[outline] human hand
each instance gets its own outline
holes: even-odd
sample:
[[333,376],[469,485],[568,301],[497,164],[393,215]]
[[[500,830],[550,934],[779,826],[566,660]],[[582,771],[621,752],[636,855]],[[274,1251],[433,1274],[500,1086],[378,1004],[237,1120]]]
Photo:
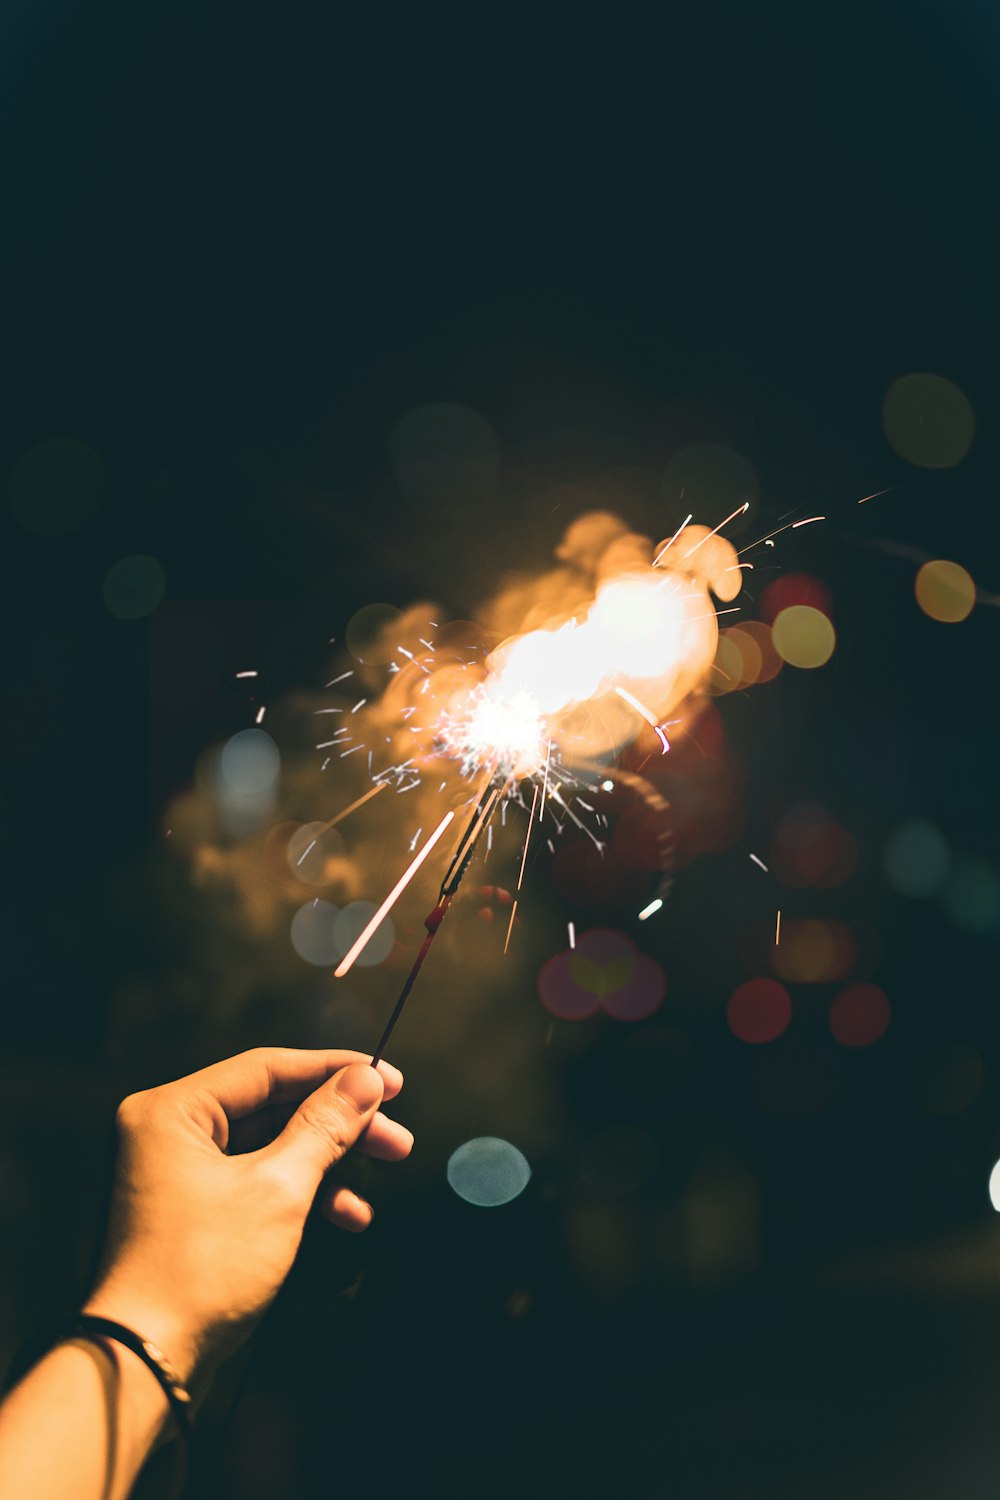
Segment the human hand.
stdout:
[[241,1343],[277,1292],[292,1265],[313,1201],[332,1222],[354,1232],[366,1229],[374,1216],[368,1203],[327,1175],[351,1146],[378,1160],[402,1160],[413,1146],[410,1132],[378,1111],[378,1103],[399,1093],[403,1076],[385,1061],[372,1070],[368,1056],[354,1052],[257,1048],[178,1080],[128,1097],[118,1109],[119,1151],[104,1264],[98,1286],[83,1310],[121,1321],[160,1346],[184,1381]]

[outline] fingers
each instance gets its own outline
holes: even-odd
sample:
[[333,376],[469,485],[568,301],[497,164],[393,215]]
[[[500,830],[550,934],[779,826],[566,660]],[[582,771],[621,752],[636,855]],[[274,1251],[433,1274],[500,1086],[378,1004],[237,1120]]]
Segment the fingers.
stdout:
[[383,1095],[383,1078],[369,1065],[354,1062],[337,1073],[303,1100],[281,1133],[264,1153],[279,1163],[306,1203],[310,1202],[323,1178],[371,1124]]
[[324,1190],[317,1201],[319,1209],[330,1222],[349,1232],[360,1233],[369,1227],[374,1217],[374,1211],[368,1202],[350,1189],[338,1184],[332,1184],[328,1190]]
[[[295,1112],[293,1105],[276,1105],[266,1107],[254,1114],[234,1121],[229,1133],[227,1151],[229,1155],[245,1154],[261,1149],[276,1139]],[[386,1161],[400,1161],[408,1155],[413,1145],[413,1134],[402,1125],[377,1111],[367,1129],[356,1143],[355,1150],[374,1159]]]
[[397,1162],[407,1158],[415,1142],[412,1133],[404,1126],[379,1112],[374,1115],[368,1128],[358,1141],[355,1149],[359,1153],[380,1161]]
[[[268,1105],[287,1103],[297,1104],[320,1087],[337,1072],[353,1064],[370,1063],[372,1055],[346,1050],[306,1050],[275,1048],[256,1048],[205,1068],[167,1086],[174,1093],[185,1091],[195,1096],[203,1091],[219,1102],[231,1121],[253,1113]],[[390,1064],[380,1061],[377,1068],[386,1100],[395,1097],[403,1086],[402,1074]]]

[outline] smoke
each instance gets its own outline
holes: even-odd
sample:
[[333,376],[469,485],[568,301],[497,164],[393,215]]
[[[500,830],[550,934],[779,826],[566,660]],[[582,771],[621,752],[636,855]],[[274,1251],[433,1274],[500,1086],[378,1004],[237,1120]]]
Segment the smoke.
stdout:
[[[640,536],[612,513],[594,510],[569,524],[549,570],[508,575],[474,621],[447,621],[439,605],[425,601],[375,617],[331,663],[328,687],[267,705],[266,724],[204,753],[193,783],[168,809],[169,848],[186,875],[175,906],[193,952],[184,954],[186,1012],[192,1011],[191,982],[214,1025],[252,1032],[251,1040],[372,1048],[419,942],[449,855],[450,837],[422,868],[388,919],[377,963],[360,962],[343,981],[331,977],[335,962],[448,809],[456,809],[456,831],[483,778],[470,786],[469,771],[491,774],[489,756],[460,759],[442,726],[459,719],[478,694],[496,703],[538,687],[537,661],[549,651],[554,674],[539,709],[566,781],[575,770],[586,785],[626,745],[645,736],[657,756],[662,748],[641,714],[614,690],[626,685],[655,718],[675,715],[671,736],[683,735],[716,652],[718,630],[710,593],[727,602],[739,591],[741,576],[731,544],[691,524],[674,541]],[[479,851],[389,1051],[418,1075],[432,1067],[436,1088],[422,1106],[445,1132],[482,1121],[501,1134],[506,1116],[523,1148],[544,1139],[555,1117],[553,1061],[544,1044],[550,1022],[535,995],[535,974],[565,933],[551,897],[548,863],[559,836],[556,806],[535,833],[509,949],[502,951],[525,838],[531,783],[513,786]]]

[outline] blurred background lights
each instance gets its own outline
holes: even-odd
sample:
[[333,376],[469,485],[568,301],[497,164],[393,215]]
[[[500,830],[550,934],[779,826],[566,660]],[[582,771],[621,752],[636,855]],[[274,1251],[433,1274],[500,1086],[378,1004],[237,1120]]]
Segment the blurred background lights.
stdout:
[[883,867],[889,884],[900,894],[918,898],[933,895],[943,886],[950,866],[950,855],[944,837],[934,825],[925,819],[914,818],[899,824],[887,838],[883,850]]
[[784,813],[774,835],[768,862],[772,873],[785,884],[794,888],[811,887],[829,889],[844,884],[854,874],[858,859],[857,845],[852,835],[839,825],[821,805],[806,802],[794,804]]
[[914,465],[930,468],[947,468],[959,463],[968,450],[973,440],[975,421],[972,406],[960,388],[947,378],[929,373],[914,373],[899,378],[891,384],[884,398],[882,416],[885,435],[892,448],[904,459]]
[[[338,949],[337,960],[345,956],[378,908],[375,903],[364,899],[349,903],[341,910],[336,920],[334,933]],[[372,936],[355,961],[358,967],[376,966],[385,960],[393,949],[396,939],[395,927],[391,917],[386,917]]]
[[446,1175],[450,1186],[457,1195],[472,1205],[483,1207],[501,1206],[513,1200],[523,1192],[531,1176],[531,1170],[525,1156],[512,1144],[498,1137],[480,1137],[467,1141],[452,1154],[447,1164]]
[[287,840],[286,855],[288,868],[297,879],[309,885],[320,886],[329,884],[347,860],[345,841],[337,828],[331,828],[320,822],[309,822],[297,827]]
[[799,668],[813,669],[823,666],[832,656],[836,642],[834,627],[826,614],[810,605],[791,605],[781,610],[774,621],[772,637],[775,650],[786,663]]
[[967,618],[975,605],[976,591],[972,577],[960,564],[942,559],[935,559],[923,564],[916,575],[915,594],[921,610],[931,618],[944,623],[960,622]]
[[388,603],[373,603],[364,606],[352,616],[345,630],[345,643],[355,660],[368,664],[384,665],[393,659],[397,649],[393,636],[394,628],[402,618],[402,611]]
[[772,625],[783,610],[796,606],[808,606],[828,616],[832,615],[832,600],[829,588],[820,578],[810,574],[790,572],[774,579],[765,586],[760,595],[759,612],[763,621]]
[[960,856],[955,860],[947,879],[942,895],[943,904],[950,918],[955,925],[967,931],[981,933],[1000,932],[1000,878],[992,868],[979,858]]
[[996,1211],[1000,1214],[1000,1160],[998,1160],[991,1172],[989,1180],[989,1193],[991,1204]]
[[733,1035],[742,1041],[757,1045],[773,1041],[785,1031],[791,1019],[792,1009],[790,997],[784,986],[776,981],[765,978],[756,978],[741,984],[730,997],[726,1012],[727,1022]]
[[274,741],[267,732],[259,728],[248,728],[232,736],[223,747],[220,760],[220,773],[224,782],[233,792],[252,795],[269,791],[276,782],[280,769],[280,754]]
[[844,977],[854,962],[855,944],[849,928],[841,922],[816,918],[798,918],[783,922],[780,943],[773,950],[773,961],[776,972],[789,983],[827,983]]
[[335,924],[340,909],[331,903],[320,899],[315,899],[298,908],[292,919],[290,933],[292,945],[299,957],[309,964],[319,967],[333,967],[342,956],[335,934]]
[[884,1034],[889,1024],[890,1016],[889,1002],[883,991],[873,983],[854,984],[841,991],[832,1002],[829,1014],[830,1030],[836,1040],[844,1047],[863,1048],[876,1043]]
[[99,454],[83,444],[69,440],[55,440],[40,443],[27,450],[15,463],[8,479],[8,500],[13,515],[25,530],[40,536],[66,536],[78,531],[96,513],[104,498],[106,479],[104,464]]
[[123,620],[138,619],[149,615],[163,600],[166,584],[164,571],[158,560],[148,555],[141,554],[122,558],[108,570],[103,583],[103,595],[106,606],[112,615]]

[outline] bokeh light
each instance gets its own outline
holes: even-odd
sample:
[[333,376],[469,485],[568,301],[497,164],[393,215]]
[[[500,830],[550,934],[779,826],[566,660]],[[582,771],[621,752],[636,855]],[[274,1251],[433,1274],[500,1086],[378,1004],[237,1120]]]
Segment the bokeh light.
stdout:
[[397,643],[392,637],[394,628],[403,618],[402,611],[393,605],[385,603],[371,603],[356,611],[347,624],[344,638],[349,651],[355,660],[368,664],[385,665],[393,659],[397,650]]
[[829,1022],[831,1033],[841,1045],[853,1048],[862,1048],[875,1044],[884,1034],[890,1021],[890,1007],[887,997],[879,987],[870,983],[850,985],[835,997],[830,1007]]
[[104,498],[106,479],[104,464],[99,454],[83,444],[69,440],[56,440],[39,443],[28,450],[15,462],[8,481],[8,498],[12,513],[24,529],[37,535],[52,537],[69,535],[79,530],[98,510]]
[[922,611],[934,620],[945,623],[956,623],[967,619],[975,604],[976,591],[974,582],[968,571],[955,562],[937,558],[923,564],[916,575],[915,590],[917,601]]
[[333,967],[343,955],[337,941],[335,929],[339,908],[331,903],[317,898],[301,906],[293,916],[290,929],[291,941],[296,953],[306,962],[317,967]]
[[773,625],[781,611],[796,606],[807,606],[828,616],[832,615],[832,600],[829,588],[821,579],[811,574],[799,573],[783,574],[766,585],[760,595],[759,612],[763,620]]
[[928,897],[942,888],[950,866],[950,857],[947,843],[938,829],[926,819],[912,818],[898,825],[887,838],[883,850],[883,866],[888,882],[899,894],[915,898]]
[[[345,956],[377,910],[377,903],[365,900],[359,900],[350,903],[343,908],[337,917],[334,930],[338,950],[337,960]],[[396,940],[395,927],[391,917],[386,916],[354,962],[360,967],[373,967],[384,961],[392,951]]]
[[740,985],[729,998],[726,1011],[727,1023],[734,1036],[747,1043],[758,1045],[773,1041],[785,1031],[791,1019],[792,1011],[790,996],[782,984],[768,978],[754,978]]
[[514,1146],[502,1138],[487,1136],[469,1140],[453,1152],[447,1164],[446,1173],[449,1184],[456,1194],[470,1204],[481,1207],[501,1206],[513,1200],[523,1192],[531,1177],[531,1169],[524,1155]]
[[308,822],[294,829],[287,841],[285,853],[288,867],[298,880],[310,885],[321,886],[328,884],[344,869],[347,860],[346,845],[338,829],[319,822]]
[[989,1193],[991,1204],[996,1211],[1000,1213],[1000,1160],[998,1160],[992,1169],[989,1180]]
[[229,789],[238,794],[253,796],[268,792],[275,785],[280,769],[280,754],[274,741],[267,732],[259,728],[247,728],[232,736],[223,747],[219,764],[221,776]]
[[782,925],[780,944],[773,948],[773,961],[776,972],[785,980],[792,983],[827,983],[844,977],[852,966],[855,956],[855,943],[849,928],[843,922],[816,918],[799,918],[785,921]]
[[662,1003],[666,988],[666,977],[660,964],[649,955],[641,954],[627,934],[611,929],[592,929],[577,936],[575,946],[552,957],[542,966],[537,983],[539,997],[551,1014],[566,1020],[583,1020],[601,1009],[618,1020],[633,1021],[647,1019]]
[[123,557],[108,570],[103,583],[103,595],[105,604],[111,614],[119,619],[130,620],[146,617],[158,607],[164,597],[166,582],[164,570],[156,558],[143,554]]
[[993,868],[980,859],[968,856],[959,856],[954,862],[943,890],[942,900],[949,917],[955,925],[967,931],[979,933],[1000,932],[1000,880]]
[[621,1125],[607,1128],[590,1137],[581,1148],[579,1164],[580,1175],[588,1185],[609,1197],[623,1197],[635,1191],[651,1179],[658,1165],[660,1153],[658,1145],[649,1131],[637,1126]]
[[882,416],[885,435],[892,448],[905,460],[917,466],[929,468],[944,468],[954,466],[965,456],[973,440],[975,425],[973,409],[968,399],[958,386],[946,378],[932,373],[914,373],[900,377],[891,384],[884,398]]
[[772,638],[775,650],[787,664],[804,669],[813,669],[823,666],[833,654],[836,643],[834,627],[826,614],[810,605],[792,605],[781,610],[773,623]]
[[785,811],[777,827],[770,850],[769,864],[772,873],[785,884],[793,888],[812,887],[830,889],[845,884],[857,868],[858,852],[854,838],[832,818],[824,808],[814,803],[795,803]]

